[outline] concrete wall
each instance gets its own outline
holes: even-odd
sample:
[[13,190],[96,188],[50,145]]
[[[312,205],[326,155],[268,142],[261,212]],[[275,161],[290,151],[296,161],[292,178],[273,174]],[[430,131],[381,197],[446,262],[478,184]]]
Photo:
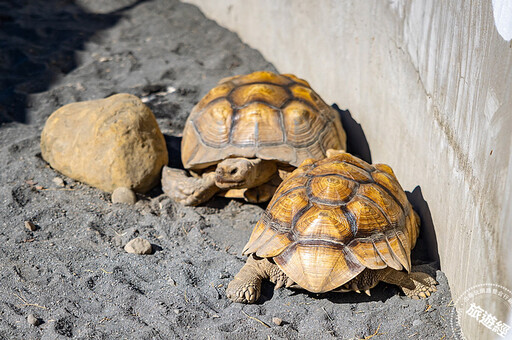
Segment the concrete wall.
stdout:
[[[512,187],[512,46],[496,30],[491,1],[395,1],[221,0],[187,0],[200,7],[207,16],[239,34],[242,40],[258,50],[283,73],[293,73],[308,80],[327,102],[349,109],[354,119],[361,124],[369,144],[373,162],[383,162],[392,166],[405,190],[411,191],[418,185],[430,209],[437,239],[441,266],[448,277],[454,300],[474,284],[490,282],[512,289],[510,246],[512,242],[512,215],[511,211]],[[463,320],[464,333],[478,337],[477,323]],[[506,315],[498,315],[499,319],[506,320]]]

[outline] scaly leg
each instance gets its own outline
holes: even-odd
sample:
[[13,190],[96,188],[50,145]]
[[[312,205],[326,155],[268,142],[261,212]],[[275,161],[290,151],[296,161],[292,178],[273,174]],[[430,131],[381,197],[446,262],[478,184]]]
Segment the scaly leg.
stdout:
[[274,263],[265,258],[259,258],[254,255],[250,255],[248,258],[246,263],[239,272],[229,284],[226,290],[226,294],[228,298],[235,302],[246,303],[254,303],[260,297],[261,291],[261,283],[263,279],[268,279],[275,284],[275,290],[285,285],[287,287],[291,286],[294,282],[284,274],[278,266]]
[[374,287],[381,281],[399,286],[407,296],[414,299],[425,298],[438,289],[434,286],[438,283],[426,273],[418,272],[407,273],[402,271],[398,271],[391,268],[385,268],[387,269],[377,270],[366,269],[357,276],[342,286],[333,291],[344,292],[354,291],[358,293],[363,291],[370,296],[370,289]]
[[437,291],[436,285],[437,283],[434,278],[427,274],[422,272],[415,272],[407,273],[402,271],[398,271],[391,268],[376,271],[376,275],[380,275],[379,280],[388,283],[398,285],[408,297],[415,299],[425,298],[429,296],[434,292]]
[[280,175],[276,172],[272,178],[267,182],[261,185],[254,188],[247,189],[243,194],[246,201],[253,203],[260,203],[268,201],[272,198],[276,190],[282,181]]
[[164,166],[162,173],[162,191],[174,200],[184,205],[190,205],[194,206],[202,203],[208,200],[221,190],[215,185],[215,172],[207,172],[202,175],[202,177],[190,177],[185,171]]

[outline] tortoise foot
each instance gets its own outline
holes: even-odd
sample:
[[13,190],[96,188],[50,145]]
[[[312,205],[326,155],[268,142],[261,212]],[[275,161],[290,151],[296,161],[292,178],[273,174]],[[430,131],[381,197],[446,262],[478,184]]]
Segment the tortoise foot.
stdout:
[[191,177],[183,170],[166,167],[162,170],[162,191],[175,201],[184,205],[193,206],[203,203],[215,195],[219,190],[215,185],[213,174],[206,174],[199,178]]
[[406,296],[415,299],[419,299],[426,298],[438,289],[436,287],[437,283],[436,280],[429,275],[425,273],[419,272],[413,272],[409,274],[409,278],[413,281],[415,287],[412,290],[404,286],[401,287]]
[[228,298],[235,302],[242,303],[253,303],[259,299],[261,291],[261,281],[252,280],[252,281],[238,279],[236,278],[230,282],[226,290],[226,294]]
[[275,284],[274,289],[275,290],[276,290],[284,286],[287,288],[294,284],[294,281],[287,276],[278,266],[274,265],[275,266],[269,266],[269,280],[273,283]]

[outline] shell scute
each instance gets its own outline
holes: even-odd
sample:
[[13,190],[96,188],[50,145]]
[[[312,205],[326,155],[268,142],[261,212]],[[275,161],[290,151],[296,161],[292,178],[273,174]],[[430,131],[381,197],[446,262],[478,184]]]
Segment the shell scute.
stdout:
[[221,99],[214,104],[209,110],[195,120],[194,125],[200,135],[203,142],[207,144],[217,144],[223,145],[228,143],[231,126],[233,111],[229,102],[225,99]]
[[305,188],[300,188],[293,190],[282,196],[278,196],[275,202],[269,202],[274,208],[268,212],[272,219],[279,223],[283,226],[289,226],[292,222],[293,218],[302,210],[308,206],[308,202]]
[[314,243],[308,244],[296,243],[274,258],[275,263],[295,282],[309,291],[319,293],[332,290],[344,284],[364,270],[364,268],[351,253],[334,245],[326,244],[319,245]]
[[232,128],[230,141],[233,145],[244,146],[256,146],[261,144],[282,143],[284,140],[284,135],[280,125],[280,119],[275,109],[271,109],[264,103],[254,102],[236,111],[237,115]]
[[[234,89],[230,94],[230,98],[234,105],[241,107],[253,102],[262,102],[274,108],[280,108],[290,97],[286,89],[281,86],[274,85],[263,83],[255,84],[243,85]],[[265,108],[261,109],[265,111]]]
[[[349,225],[343,213],[340,209],[331,209],[314,205],[300,216],[295,223],[293,228],[299,238],[299,239],[326,240],[334,241],[340,243],[344,243],[351,240],[353,236]],[[333,227],[335,225],[338,227]]]
[[336,175],[328,175],[324,176],[317,176],[312,178],[309,185],[310,191],[310,198],[316,202],[321,203],[335,205],[339,205],[350,200],[355,189],[357,189],[358,183],[353,181],[348,180],[343,177]]
[[383,232],[391,227],[391,226],[385,214],[378,205],[362,196],[357,196],[346,205],[346,209],[350,211],[354,217],[357,231],[357,237],[367,237],[379,232]]

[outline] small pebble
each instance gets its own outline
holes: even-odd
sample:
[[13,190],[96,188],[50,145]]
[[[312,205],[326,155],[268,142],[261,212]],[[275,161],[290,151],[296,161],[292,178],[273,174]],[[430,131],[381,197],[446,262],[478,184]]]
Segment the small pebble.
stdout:
[[219,275],[219,279],[229,278],[230,276],[231,275],[225,272],[221,272]]
[[37,326],[41,324],[41,320],[36,317],[32,314],[29,314],[27,318],[27,322],[35,326]]
[[31,231],[35,231],[37,228],[33,222],[29,221],[25,221],[24,223],[25,227],[26,228]]
[[273,317],[272,320],[272,322],[278,326],[281,326],[283,321],[282,319],[277,317]]
[[423,322],[421,320],[417,319],[413,321],[412,325],[414,326],[418,326],[422,324]]
[[126,252],[130,253],[139,254],[151,254],[152,252],[152,247],[149,241],[139,237],[132,240],[127,243],[124,248]]
[[126,187],[119,187],[114,190],[112,194],[112,203],[123,203],[132,205],[135,204],[136,200],[136,196],[134,192],[130,189]]
[[59,177],[54,177],[56,178],[53,178],[52,182],[58,187],[65,187],[65,183],[63,179]]

